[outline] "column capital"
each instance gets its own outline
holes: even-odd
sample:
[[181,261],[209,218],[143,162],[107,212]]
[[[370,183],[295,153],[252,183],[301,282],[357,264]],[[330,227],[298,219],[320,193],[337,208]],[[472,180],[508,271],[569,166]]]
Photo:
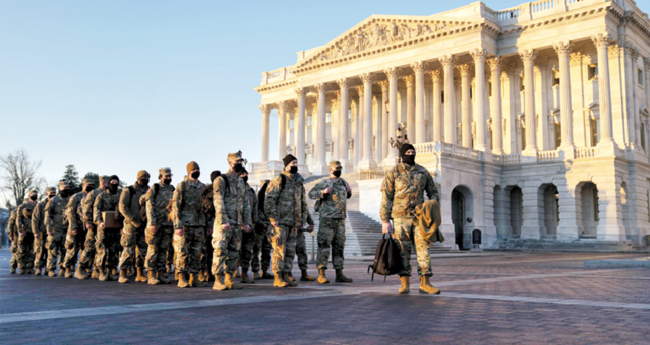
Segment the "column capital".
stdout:
[[531,49],[527,50],[524,50],[518,53],[525,64],[527,62],[532,64],[537,56],[537,52],[535,50]]
[[490,66],[490,70],[493,71],[499,71],[502,60],[500,56],[497,56],[493,58],[487,60],[488,65]]
[[468,76],[471,66],[470,64],[462,64],[457,66],[456,66],[461,74],[461,76]]
[[645,70],[646,72],[650,71],[650,57],[644,57],[644,64]]
[[364,83],[368,82],[372,82],[373,78],[373,74],[371,73],[363,73],[359,75],[359,77],[362,81]]
[[364,90],[364,86],[362,85],[360,86],[356,86],[355,88],[359,95],[363,94]]
[[262,112],[265,115],[269,115],[272,108],[269,104],[261,104],[260,103],[259,108]]
[[633,61],[637,59],[640,56],[639,51],[629,40],[625,45],[625,54],[627,58],[628,54],[633,60]]
[[430,75],[433,81],[439,81],[443,74],[441,70],[440,69],[436,69],[436,70],[429,71],[429,75]]
[[336,95],[335,99],[338,100],[342,99],[341,98],[341,91],[339,90],[335,90],[335,95]]
[[453,65],[457,60],[455,56],[451,55],[443,55],[438,59],[441,64],[445,67],[453,66]]
[[476,48],[478,49],[471,50],[470,53],[475,62],[481,62],[485,61],[485,59],[488,53],[487,50],[486,50],[482,48]]
[[609,44],[611,39],[609,33],[605,32],[606,33],[599,33],[591,36],[591,39],[596,47],[600,49],[608,47]]
[[414,82],[415,80],[413,75],[407,75],[402,78],[406,84],[407,87],[410,87],[414,85]]
[[294,90],[294,91],[298,97],[303,96],[307,93],[306,92],[305,88],[301,87],[296,87]]
[[396,67],[388,67],[390,68],[385,68],[383,71],[385,75],[389,78],[393,77],[397,77],[399,74],[399,69]]
[[427,63],[422,61],[417,61],[415,62],[410,64],[410,66],[416,74],[417,73],[423,73],[424,69],[428,67]]
[[324,83],[318,83],[314,85],[314,89],[315,88],[317,92],[325,91],[326,88]]
[[312,108],[312,113],[317,113],[318,103],[316,102],[312,103],[311,102]]
[[387,91],[389,86],[389,82],[386,80],[381,80],[383,81],[379,81],[378,84],[381,88],[382,92],[383,92]]
[[555,50],[557,55],[560,56],[564,55],[565,56],[571,53],[572,51],[572,43],[569,41],[561,41],[553,45],[554,50]]
[[578,51],[576,52],[570,53],[570,62],[575,65],[581,63],[583,59],[583,55],[582,52]]
[[279,112],[281,112],[286,111],[288,102],[286,100],[282,100],[282,101],[277,102],[277,108]]
[[337,83],[341,89],[346,88],[347,88],[349,84],[349,80],[346,78],[341,78],[336,80]]

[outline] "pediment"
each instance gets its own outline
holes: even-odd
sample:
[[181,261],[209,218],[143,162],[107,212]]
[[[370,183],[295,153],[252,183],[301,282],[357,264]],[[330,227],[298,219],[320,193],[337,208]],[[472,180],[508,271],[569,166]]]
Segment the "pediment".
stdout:
[[650,116],[650,113],[648,109],[645,105],[642,105],[640,110],[640,114],[643,116],[647,116],[646,117]]
[[299,73],[310,69],[365,56],[390,47],[394,49],[413,42],[448,34],[459,29],[484,23],[484,21],[432,16],[379,16],[373,15],[320,48],[315,49],[295,66],[293,73]]

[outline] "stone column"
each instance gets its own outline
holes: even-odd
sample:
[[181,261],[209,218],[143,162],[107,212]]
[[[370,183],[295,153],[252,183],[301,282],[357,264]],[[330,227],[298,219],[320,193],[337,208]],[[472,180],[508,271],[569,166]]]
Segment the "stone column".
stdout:
[[536,157],[538,152],[536,134],[536,122],[534,84],[534,61],[537,55],[537,52],[531,49],[519,53],[524,63],[525,104],[526,146],[522,153],[523,156]]
[[363,141],[364,121],[363,123],[364,115],[364,110],[363,106],[364,100],[364,91],[363,93],[364,86],[362,85],[356,87],[358,95],[358,108],[356,121],[357,127],[357,131],[355,141],[355,152],[356,162],[355,167],[358,171],[359,162],[363,159]]
[[282,160],[286,154],[286,136],[287,128],[286,113],[287,101],[279,101],[278,104],[279,126],[278,145],[278,160]]
[[317,102],[313,102],[315,103],[311,103],[311,112],[312,122],[311,126],[312,126],[311,130],[312,130],[311,134],[312,152],[312,166],[313,168],[314,164],[317,160],[317,154],[316,145],[318,136],[318,132],[317,119],[318,118],[317,111]]
[[359,169],[362,170],[372,169],[376,167],[376,163],[372,156],[372,77],[373,77],[371,73],[364,73],[359,76],[363,83],[364,90],[363,93],[363,151],[362,159],[359,163]]
[[[340,90],[335,90],[335,96],[332,100],[331,105],[331,120],[332,118],[331,127],[331,139],[333,144],[331,154],[331,160],[339,160],[339,145],[341,144],[340,127],[340,114],[339,107],[340,109],[340,104],[339,100],[341,95]],[[328,164],[330,162],[325,162]]]
[[490,110],[492,121],[492,134],[493,152],[498,155],[504,154],[503,147],[502,120],[501,89],[500,81],[501,77],[500,67],[501,63],[501,57],[497,57],[488,60],[491,73],[491,89]]
[[461,97],[462,95],[461,104],[461,116],[462,125],[461,129],[462,137],[462,147],[472,148],[471,127],[470,106],[471,102],[470,95],[470,64],[463,64],[456,67],[460,70],[461,78]]
[[415,79],[413,75],[403,76],[403,79],[407,88],[406,95],[407,117],[406,126],[407,128],[406,133],[411,143],[415,143],[415,98],[414,87]]
[[[397,83],[398,69],[393,67],[385,69],[384,72],[387,77],[389,85],[388,86],[388,98],[390,110],[387,116],[388,117],[387,126],[387,138],[391,138],[395,139],[398,122],[397,116],[398,114],[397,108],[398,104],[397,99]],[[387,145],[387,155],[383,162],[383,166],[395,166],[397,163],[397,149]]]
[[442,141],[442,119],[440,111],[441,99],[441,80],[440,78],[442,74],[441,70],[436,70],[428,72],[432,79],[432,105],[433,111],[432,116],[433,142]]
[[382,143],[384,140],[381,139],[383,138],[382,131],[382,124],[383,104],[383,99],[382,94],[378,94],[374,97],[376,97],[377,112],[375,116],[376,122],[373,127],[375,128],[373,129],[375,140],[375,155],[374,157],[377,163],[380,163],[383,158]]
[[560,83],[559,87],[560,91],[560,104],[561,126],[561,142],[560,149],[563,159],[574,159],[575,146],[573,138],[573,113],[572,106],[570,68],[570,55],[572,50],[572,46],[570,42],[559,42],[553,46],[558,56],[559,62]]
[[475,96],[473,116],[474,116],[476,124],[476,142],[475,149],[480,151],[489,152],[490,148],[486,143],[487,133],[485,113],[486,104],[485,103],[485,75],[484,66],[487,53],[484,49],[477,49],[471,52],[471,56],[473,57],[475,64],[475,78],[476,82],[475,87]]
[[410,133],[414,133],[414,143],[417,144],[426,142],[424,98],[424,69],[426,68],[426,64],[422,61],[419,61],[411,64],[411,66],[415,74],[415,111],[413,125],[414,123],[414,130],[409,130]]
[[601,137],[598,144],[600,153],[602,149],[608,151],[609,155],[613,155],[615,146],[613,138],[612,123],[611,98],[609,67],[609,60],[608,49],[610,38],[608,33],[601,33],[591,37],[597,49],[598,60],[598,76],[600,125]]
[[272,108],[266,104],[261,104],[259,107],[262,112],[263,116],[262,137],[261,160],[263,162],[267,162],[269,159],[269,148],[270,126],[269,124],[270,120],[270,112]]
[[326,104],[326,90],[324,82],[314,85],[318,95],[317,106],[317,136],[315,148],[317,155],[315,159],[316,162],[312,168],[312,175],[327,175],[329,172],[325,158],[326,124],[325,116]]
[[297,97],[297,103],[298,107],[296,115],[296,157],[298,161],[299,168],[300,174],[307,174],[308,170],[305,164],[305,96],[306,90],[300,87],[295,89]]
[[457,141],[456,129],[458,125],[457,124],[455,113],[453,70],[454,64],[456,59],[451,55],[441,56],[439,60],[443,66],[444,80],[444,141],[455,145]]
[[383,164],[383,159],[387,156],[388,148],[388,142],[387,138],[391,137],[388,127],[388,114],[386,110],[386,103],[388,99],[389,81],[385,80],[378,83],[381,87],[382,95],[381,99],[383,104],[380,104],[381,110],[381,127],[379,135],[377,138],[378,142],[381,146],[381,156],[379,159],[378,163]]
[[349,149],[348,141],[349,134],[348,121],[348,78],[342,78],[337,80],[337,82],[340,88],[339,111],[340,128],[339,137],[339,159],[343,167],[343,173],[351,172],[350,169],[350,165],[348,157],[348,147]]

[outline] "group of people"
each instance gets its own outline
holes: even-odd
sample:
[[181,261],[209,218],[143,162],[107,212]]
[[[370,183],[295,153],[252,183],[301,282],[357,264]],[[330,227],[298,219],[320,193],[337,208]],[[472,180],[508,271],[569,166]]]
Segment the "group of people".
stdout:
[[[159,168],[158,182],[149,187],[150,175],[145,171],[138,171],[135,184],[119,190],[119,176],[101,176],[97,187],[92,180],[83,179],[81,191],[73,195],[68,183],[60,182],[57,189],[48,186],[46,197],[38,203],[38,191],[30,191],[22,204],[12,212],[7,230],[11,244],[11,274],[18,268],[20,274],[46,274],[51,277],[60,276],[127,283],[135,276],[134,281],[155,285],[172,283],[172,279],[166,275],[173,272],[179,287],[202,287],[214,280],[213,290],[241,289],[243,284],[252,284],[257,279],[274,279],[273,287],[298,286],[291,272],[296,254],[301,272],[300,280],[329,283],[326,273],[328,261],[331,254],[337,282],[348,283],[353,281],[343,274],[347,202],[353,190],[341,176],[342,167],[339,161],[332,161],[329,166],[330,176],[321,180],[307,195],[295,156],[288,155],[283,159],[284,171],[272,180],[263,180],[258,193],[248,185],[248,177],[241,151],[228,155],[229,170],[223,174],[214,170],[210,177],[212,184],[207,186],[198,180],[201,173],[199,165],[193,161],[187,164],[187,176],[174,188],[170,168]],[[431,272],[427,245],[419,234],[417,222],[413,221],[415,206],[424,202],[424,191],[431,198],[437,198],[437,191],[428,170],[414,163],[415,151],[408,143],[399,150],[403,161],[385,177],[382,187],[381,215],[383,233],[393,233],[393,238],[400,244],[404,269],[400,274],[402,282],[399,293],[409,293],[411,242],[415,243],[421,282],[420,293],[440,293],[428,283]],[[319,272],[317,279],[308,275],[305,233],[314,231],[314,223],[309,212],[307,197],[315,201],[314,208],[319,214],[317,267]]]

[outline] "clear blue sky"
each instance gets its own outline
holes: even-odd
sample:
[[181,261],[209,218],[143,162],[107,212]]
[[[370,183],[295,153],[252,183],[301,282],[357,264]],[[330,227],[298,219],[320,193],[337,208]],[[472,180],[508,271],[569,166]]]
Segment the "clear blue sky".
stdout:
[[[42,160],[41,174],[52,183],[62,176],[66,164],[75,164],[81,176],[90,171],[102,174],[117,174],[128,183],[133,183],[137,170],[146,169],[155,177],[158,167],[170,166],[178,183],[185,173],[185,164],[194,159],[202,167],[202,180],[206,181],[211,170],[227,168],[226,155],[241,149],[250,162],[260,161],[261,114],[258,108],[260,96],[252,89],[261,82],[261,72],[295,64],[296,52],[323,45],[372,14],[430,15],[466,5],[471,2],[429,0],[423,1],[56,1],[0,0],[0,155],[22,147],[35,159]],[[277,152],[277,116],[274,111],[271,122],[271,153]],[[496,10],[518,5],[524,1],[487,1],[488,6]]]

